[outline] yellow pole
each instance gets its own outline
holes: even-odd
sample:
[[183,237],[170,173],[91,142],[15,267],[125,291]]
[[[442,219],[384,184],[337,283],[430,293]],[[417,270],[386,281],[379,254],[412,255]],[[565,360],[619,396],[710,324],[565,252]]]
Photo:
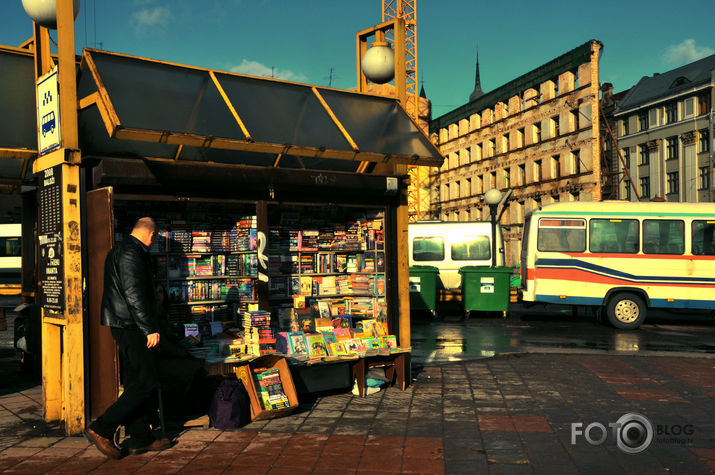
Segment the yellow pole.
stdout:
[[[79,434],[85,427],[84,339],[82,295],[81,225],[79,163],[81,159],[78,137],[73,0],[57,0],[58,86],[59,90],[60,148],[36,160],[33,169],[35,173],[42,172],[41,179],[45,176],[60,183],[58,201],[62,210],[61,220],[57,230],[61,233],[60,266],[63,275],[61,282],[63,293],[61,312],[42,307],[42,369],[43,381],[42,394],[45,420],[63,420],[67,434]],[[48,72],[52,64],[49,54],[49,36],[46,28],[35,25],[35,60],[37,78]],[[40,212],[40,220],[45,219]]]

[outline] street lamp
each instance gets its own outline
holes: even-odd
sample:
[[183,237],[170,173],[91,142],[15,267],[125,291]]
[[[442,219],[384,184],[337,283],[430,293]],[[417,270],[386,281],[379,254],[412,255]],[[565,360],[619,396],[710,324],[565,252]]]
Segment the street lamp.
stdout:
[[502,200],[502,193],[497,189],[491,188],[484,195],[484,200],[489,206],[490,210],[491,226],[492,234],[491,243],[492,263],[492,267],[497,267],[496,250],[496,241],[497,237],[496,230],[496,218],[499,204]]

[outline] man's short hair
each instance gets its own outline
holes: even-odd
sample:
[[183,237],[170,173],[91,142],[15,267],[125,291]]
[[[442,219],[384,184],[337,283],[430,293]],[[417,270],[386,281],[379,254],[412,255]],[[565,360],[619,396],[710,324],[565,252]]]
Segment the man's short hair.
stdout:
[[149,217],[143,217],[139,219],[135,223],[132,231],[143,230],[150,232],[156,232],[157,228],[155,221]]

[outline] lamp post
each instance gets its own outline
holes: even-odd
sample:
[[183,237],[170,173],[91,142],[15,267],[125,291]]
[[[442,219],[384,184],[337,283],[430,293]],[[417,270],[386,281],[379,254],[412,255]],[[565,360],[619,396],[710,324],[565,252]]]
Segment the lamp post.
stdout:
[[490,211],[491,228],[492,232],[491,243],[492,267],[497,267],[496,248],[496,241],[497,237],[496,228],[496,220],[499,203],[502,201],[502,193],[497,189],[491,188],[484,195],[485,202],[489,205]]

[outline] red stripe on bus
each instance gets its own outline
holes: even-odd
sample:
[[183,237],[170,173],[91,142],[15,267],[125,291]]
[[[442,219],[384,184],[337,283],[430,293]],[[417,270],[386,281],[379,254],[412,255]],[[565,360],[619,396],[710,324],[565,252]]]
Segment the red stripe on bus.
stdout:
[[624,284],[642,286],[661,286],[711,288],[715,287],[713,284],[696,284],[657,282],[641,282],[617,278],[593,273],[577,269],[551,268],[537,268],[535,271],[535,278],[541,279],[560,280],[566,280],[579,282],[605,284],[618,285]]

